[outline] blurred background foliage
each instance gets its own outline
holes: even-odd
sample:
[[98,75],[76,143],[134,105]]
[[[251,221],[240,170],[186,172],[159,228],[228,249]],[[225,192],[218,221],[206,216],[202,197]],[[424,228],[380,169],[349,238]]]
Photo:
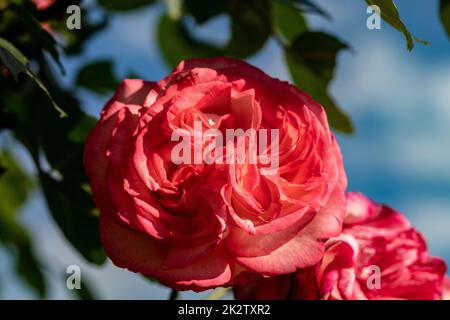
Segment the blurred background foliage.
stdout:
[[[111,94],[120,82],[115,76],[113,62],[108,60],[91,61],[81,69],[73,83],[62,83],[65,71],[60,56],[79,56],[83,51],[83,44],[94,35],[107,30],[110,16],[118,12],[139,10],[159,2],[151,0],[107,0],[85,1],[45,0],[0,0],[0,140],[7,134],[13,138],[7,143],[0,144],[0,243],[13,258],[17,274],[42,298],[46,298],[47,288],[44,275],[46,271],[33,248],[33,239],[21,224],[18,211],[34,188],[41,188],[46,200],[49,212],[68,241],[90,263],[100,265],[106,261],[98,236],[98,212],[93,203],[82,163],[83,142],[97,120],[86,113],[75,94],[82,88],[100,94]],[[333,35],[311,29],[306,21],[309,14],[332,20],[333,14],[312,0],[166,0],[155,31],[159,49],[167,64],[173,68],[183,59],[195,57],[228,56],[246,59],[258,53],[269,39],[273,39],[282,50],[292,81],[308,92],[326,108],[332,128],[343,133],[353,133],[353,127],[349,116],[345,114],[328,90],[336,64],[336,58],[340,51],[351,49],[351,45]],[[407,50],[412,50],[416,42],[426,43],[409,32],[392,0],[366,0],[368,5],[377,4],[381,9],[383,19],[403,35]],[[229,39],[223,43],[203,39],[196,34],[197,27],[215,17],[226,15],[230,21]],[[24,169],[11,150],[19,143],[26,149],[34,163],[33,174]],[[73,4],[81,6],[81,30],[69,30],[65,24],[70,15],[66,9]],[[450,0],[440,0],[440,16],[446,32],[450,35]],[[88,299],[94,297],[87,284],[83,283],[83,290],[73,290],[79,299]],[[86,12],[96,12],[96,19],[90,19]],[[135,77],[131,71],[128,77]]]

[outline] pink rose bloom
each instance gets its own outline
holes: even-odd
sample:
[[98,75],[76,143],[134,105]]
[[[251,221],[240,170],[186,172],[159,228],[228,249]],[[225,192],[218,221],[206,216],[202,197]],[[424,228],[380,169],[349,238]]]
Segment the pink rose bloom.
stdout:
[[403,215],[386,206],[377,204],[358,193],[348,193],[347,198],[347,209],[342,236],[328,240],[326,251],[322,261],[315,266],[301,270],[293,274],[266,279],[258,275],[243,276],[240,285],[235,290],[236,299],[346,299],[442,299],[448,292],[448,278],[444,287],[445,264],[443,260],[430,256],[422,235],[414,229]]
[[[346,178],[339,149],[328,125],[325,110],[306,93],[289,84],[270,77],[260,70],[244,62],[226,58],[196,59],[183,61],[169,76],[157,83],[134,79],[125,80],[101,113],[101,118],[85,145],[84,163],[96,203],[100,210],[100,235],[107,254],[116,265],[152,277],[173,288],[200,290],[231,284],[241,272],[248,271],[267,276],[285,274],[316,264],[323,256],[326,240],[340,234],[344,217]],[[229,130],[253,130],[259,134],[265,130],[278,130],[278,139],[267,138],[269,145],[263,149],[278,159],[277,170],[269,170],[265,162],[250,163],[250,139],[244,140],[245,153],[239,162],[225,162],[219,151],[240,153],[237,139],[211,153],[218,160],[211,163],[205,161],[195,162],[196,156],[203,154],[218,142],[218,136],[199,136],[196,126],[203,132],[211,129],[223,134]],[[180,132],[190,137],[182,156],[193,163],[174,161],[173,153],[180,143],[171,139]]]

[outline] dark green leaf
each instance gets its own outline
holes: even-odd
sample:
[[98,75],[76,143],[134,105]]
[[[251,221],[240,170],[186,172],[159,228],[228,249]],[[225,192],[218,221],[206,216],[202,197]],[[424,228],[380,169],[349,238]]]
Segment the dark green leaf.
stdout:
[[179,291],[172,289],[169,295],[168,300],[175,300],[179,299]]
[[[65,108],[70,112],[71,116],[60,120],[54,113],[49,112],[48,108],[39,107],[35,108],[36,112],[34,115],[28,114],[27,119],[28,124],[34,127],[34,132],[40,135],[38,143],[44,151],[47,159],[53,169],[59,171],[63,176],[65,180],[70,180],[72,184],[77,185],[86,181],[87,182],[82,164],[83,142],[80,141],[83,136],[87,136],[89,129],[89,116],[79,110],[78,102],[68,94],[55,89],[55,93],[58,94],[57,98],[65,103]],[[47,129],[52,127],[52,131]]]
[[414,46],[414,42],[418,42],[423,44],[427,44],[427,42],[416,38],[409,31],[406,26],[401,19],[399,13],[395,4],[393,0],[365,0],[370,5],[376,5],[380,8],[381,12],[381,17],[388,23],[403,34],[406,40],[408,50],[412,50]]
[[[17,127],[14,135],[28,148],[38,166],[40,156],[46,159],[52,170],[48,172],[56,172],[63,177],[63,182],[55,181],[42,174],[43,188],[51,214],[63,233],[86,258],[90,261],[101,263],[105,258],[98,236],[98,219],[89,193],[83,187],[87,180],[82,165],[83,142],[92,124],[91,118],[81,111],[78,102],[70,93],[63,90],[50,79],[46,79],[57,101],[64,101],[65,108],[70,112],[71,117],[59,119],[55,113],[46,106],[46,97],[33,86],[19,95],[13,96],[15,98],[5,100],[5,111],[17,117]],[[29,109],[29,101],[33,101],[33,107]],[[48,74],[42,73],[43,78]]]
[[46,296],[46,286],[44,277],[39,263],[32,249],[30,239],[25,229],[16,222],[14,221],[14,217],[9,217],[4,215],[0,211],[0,240],[11,253],[13,257],[16,270],[20,277],[42,298]]
[[327,86],[306,66],[298,61],[292,54],[286,53],[286,61],[294,82],[300,88],[310,94],[313,98],[324,106],[326,110],[330,125],[332,127],[342,132],[349,133],[353,132],[352,124],[348,116],[344,113],[343,113],[330,96],[327,91]]
[[153,284],[157,285],[161,284],[160,283],[156,278],[148,277],[142,275],[142,278],[146,281],[148,281]]
[[[9,114],[4,110],[0,108],[0,131],[3,129],[12,129],[16,127],[16,119],[14,115]],[[0,105],[2,104],[1,97],[0,99]],[[9,98],[8,96],[4,97],[2,98]]]
[[85,15],[81,15],[81,22],[82,28],[75,32],[67,29],[65,20],[61,21],[60,25],[58,25],[58,30],[63,36],[66,41],[66,45],[64,47],[64,52],[69,55],[78,54],[82,52],[83,47],[88,39],[98,32],[103,30],[108,24],[108,20],[107,16],[103,17],[100,21],[96,22],[89,22]]
[[441,21],[446,31],[448,36],[450,37],[450,0],[440,0],[440,13]]
[[41,298],[45,297],[46,293],[46,288],[45,279],[41,270],[39,266],[39,263],[36,259],[29,244],[25,245],[20,245],[18,248],[18,255],[16,258],[16,268],[18,272],[22,277],[38,294]]
[[245,58],[255,53],[263,47],[271,32],[271,27],[270,6],[268,2],[264,0],[252,0],[250,1],[233,1],[230,6],[229,11],[231,19],[231,39],[227,46],[226,51],[227,55],[229,55],[241,58]]
[[42,26],[40,22],[27,10],[25,6],[19,5],[12,2],[9,7],[17,16],[21,18],[24,24],[32,36],[34,42],[49,53],[58,65],[62,73],[64,73],[64,69],[62,64],[60,60],[58,51],[56,47],[57,44],[53,36],[48,33]]
[[33,185],[31,178],[27,175],[24,172],[17,162],[8,152],[5,151],[0,153],[0,161],[2,165],[7,170],[0,178],[0,193],[1,197],[0,206],[0,214],[4,216],[13,216],[18,208],[25,202],[27,196]]
[[166,15],[162,15],[158,25],[158,40],[160,49],[167,63],[172,67],[174,67],[182,60],[190,58],[203,57],[211,57],[220,55],[220,51],[216,48],[207,44],[201,42],[193,38],[189,33],[182,21],[172,19]]
[[0,59],[2,63],[6,66],[11,73],[17,82],[17,74],[23,73],[32,79],[47,96],[50,100],[52,104],[55,109],[59,113],[60,117],[67,117],[67,115],[57,104],[48,90],[38,77],[34,75],[32,71],[28,68],[28,59],[12,44],[6,40],[0,37]]
[[29,69],[28,70],[28,65],[29,61],[16,47],[5,39],[0,37],[0,59],[2,63],[6,66],[15,80],[18,81],[18,75],[21,73],[27,74]]
[[67,117],[67,115],[64,110],[61,109],[58,105],[53,98],[51,94],[44,84],[43,84],[39,78],[29,71],[27,73],[30,78],[34,80],[34,81],[39,87],[47,96],[52,104],[54,108],[59,114],[60,117],[62,118]]
[[297,37],[292,45],[290,50],[294,52],[298,60],[305,65],[321,80],[327,85],[333,76],[337,55],[339,51],[348,47],[347,45],[331,35],[320,32],[306,32]]
[[25,281],[40,297],[44,297],[46,293],[46,289],[44,277],[40,268],[39,263],[35,257],[31,246],[30,239],[26,231],[17,221],[17,216],[18,210],[25,202],[33,184],[29,176],[27,176],[18,163],[7,151],[0,153],[0,162],[8,169],[0,178],[0,192],[2,200],[0,202],[0,241],[6,245],[11,251],[15,259],[15,265],[18,273]]
[[77,85],[101,94],[108,93],[117,89],[119,82],[114,75],[113,70],[113,65],[111,61],[101,60],[103,61],[95,61],[88,64],[82,67],[77,76],[76,81]]
[[82,194],[82,189],[72,188],[70,185],[63,182],[56,181],[42,172],[40,176],[43,190],[50,210],[54,219],[65,236],[76,249],[89,261],[98,264],[102,264],[106,258],[99,239],[98,224],[98,217],[95,216],[93,210],[85,206],[89,201],[90,195],[86,193]]
[[5,172],[6,171],[5,168],[2,167],[0,162],[0,179],[1,177]]
[[[68,93],[55,86],[51,87],[57,101],[63,101],[66,109],[70,112],[71,116],[61,119],[46,105],[47,99],[41,92],[35,89],[28,94],[22,94],[14,99],[8,99],[5,103],[5,108],[7,112],[14,115],[17,120],[15,131],[15,135],[26,146],[36,159],[40,157],[39,152],[44,155],[53,170],[57,171],[63,176],[66,181],[70,181],[74,185],[79,186],[87,181],[82,164],[83,144],[85,140],[81,141],[90,131],[90,127],[93,123],[92,118],[80,110],[77,100]],[[28,107],[29,101],[33,101],[33,108]]]
[[307,92],[317,101],[323,105],[327,112],[328,118],[331,126],[336,129],[343,132],[348,133],[353,131],[351,122],[348,116],[342,112],[328,92],[328,84],[333,75],[337,54],[341,49],[346,48],[346,45],[337,39],[329,35],[318,32],[307,32],[302,34],[296,39],[291,47],[286,50],[286,61],[293,80],[298,87]]
[[274,31],[276,35],[280,36],[283,40],[289,44],[291,44],[298,36],[307,31],[308,28],[306,20],[305,20],[301,11],[297,10],[290,5],[276,0],[271,0],[272,8],[272,20]]
[[81,280],[81,288],[77,290],[73,290],[78,299],[83,300],[95,300],[95,297],[92,290],[89,287],[86,282],[86,281]]
[[185,0],[184,4],[187,11],[195,18],[196,22],[200,24],[205,22],[211,18],[225,12],[228,6],[229,0],[213,0],[215,1],[207,0]]
[[68,137],[71,141],[79,143],[84,143],[84,142],[89,134],[96,124],[97,123],[97,119],[93,117],[86,114],[70,132]]
[[137,9],[150,4],[154,2],[154,0],[98,0],[98,4],[105,8],[105,9],[113,11],[127,11]]

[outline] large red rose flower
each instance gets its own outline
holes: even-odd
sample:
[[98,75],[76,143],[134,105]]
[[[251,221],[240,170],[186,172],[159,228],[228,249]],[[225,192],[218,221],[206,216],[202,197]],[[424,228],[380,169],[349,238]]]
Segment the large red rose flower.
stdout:
[[266,279],[258,275],[253,274],[243,277],[241,285],[235,288],[236,299],[330,299],[334,300],[367,299],[449,299],[449,280],[444,278],[446,267],[443,260],[429,255],[424,239],[410,224],[404,216],[388,207],[376,204],[358,193],[349,193],[347,197],[347,212],[344,222],[344,229],[342,235],[328,241],[325,254],[321,262],[314,266],[298,271],[293,274]]
[[[346,178],[339,149],[329,129],[324,109],[307,94],[287,83],[271,78],[260,70],[244,62],[226,58],[196,59],[184,61],[167,77],[158,83],[130,79],[124,81],[101,113],[101,119],[86,142],[84,161],[95,201],[100,210],[100,235],[107,254],[116,265],[152,277],[173,288],[199,290],[231,284],[242,271],[249,271],[266,276],[285,274],[316,264],[322,257],[326,240],[340,234],[345,208]],[[224,134],[230,130],[278,130],[278,139],[267,138],[266,154],[277,159],[275,170],[269,170],[260,146],[252,145],[248,136],[242,139],[245,153],[238,156],[241,161],[228,161],[229,149],[233,152],[239,148],[237,139],[210,153],[213,158],[224,161],[194,161],[197,156],[218,142],[218,135],[203,136],[197,141],[199,125],[202,132],[209,130]],[[181,153],[183,160],[172,158],[180,142],[173,135],[190,135],[189,150]],[[250,163],[251,146],[256,147],[259,161]]]

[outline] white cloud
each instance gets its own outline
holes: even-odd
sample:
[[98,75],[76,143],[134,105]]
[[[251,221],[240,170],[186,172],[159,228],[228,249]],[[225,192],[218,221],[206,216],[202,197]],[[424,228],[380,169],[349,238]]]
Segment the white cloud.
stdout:
[[[436,66],[420,56],[408,53],[402,45],[386,36],[377,40],[361,38],[356,45],[357,53],[345,53],[340,60],[337,77],[332,86],[332,92],[339,102],[355,120],[359,132],[355,138],[342,139],[358,148],[356,154],[368,154],[379,153],[374,157],[369,157],[368,162],[381,161],[391,164],[400,173],[410,176],[421,176],[446,177],[450,179],[450,104],[450,67],[443,67],[445,61]],[[378,117],[379,128],[366,128],[357,122],[372,116]],[[367,138],[359,139],[358,134],[372,134],[370,142]]]

